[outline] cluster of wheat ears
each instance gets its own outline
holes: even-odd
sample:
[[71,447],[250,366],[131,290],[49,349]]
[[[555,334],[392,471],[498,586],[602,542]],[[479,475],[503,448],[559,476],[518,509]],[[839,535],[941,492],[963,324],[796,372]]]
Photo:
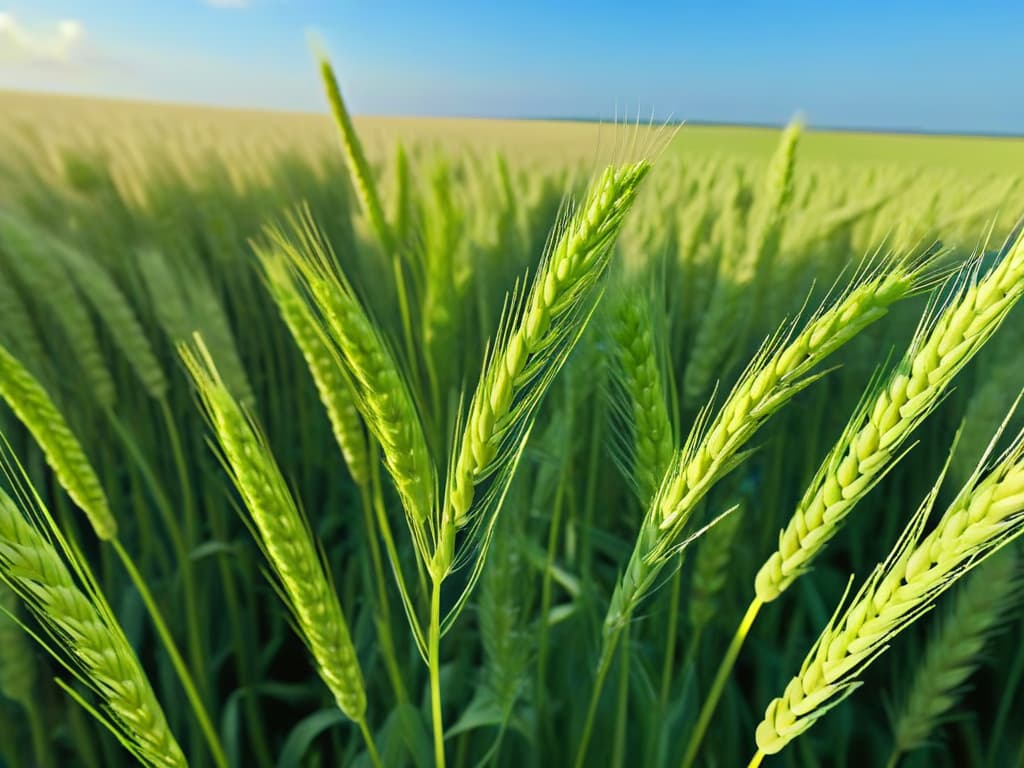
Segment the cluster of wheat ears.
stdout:
[[[0,464],[0,764],[101,767],[133,759],[146,766],[495,765],[757,765],[768,756],[808,766],[831,752],[861,764],[1024,765],[1024,742],[1009,724],[1021,716],[1024,652],[997,629],[1021,623],[1018,536],[1024,529],[1024,434],[1014,435],[1022,324],[1013,311],[1024,292],[1024,236],[1002,221],[1017,192],[1015,177],[963,182],[939,172],[829,167],[796,172],[801,126],[788,126],[769,162],[676,156],[662,131],[612,126],[613,160],[586,181],[578,166],[540,167],[468,149],[399,147],[386,178],[360,141],[327,60],[319,63],[342,149],[308,160],[277,147],[256,159],[231,159],[197,128],[156,149],[120,139],[91,148],[15,127],[0,189]],[[981,716],[947,727],[988,649],[1007,666],[968,702]],[[948,589],[956,593],[937,623],[926,616]],[[924,750],[941,734],[949,753]],[[825,717],[863,684],[869,689]],[[915,623],[935,625],[915,640]]]

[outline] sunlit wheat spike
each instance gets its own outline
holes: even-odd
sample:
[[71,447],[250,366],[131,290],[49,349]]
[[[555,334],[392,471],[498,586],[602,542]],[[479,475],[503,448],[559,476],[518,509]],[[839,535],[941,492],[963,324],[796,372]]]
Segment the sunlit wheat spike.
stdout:
[[782,695],[771,702],[755,734],[759,750],[768,755],[781,750],[859,686],[862,671],[886,650],[892,638],[910,625],[933,605],[936,599],[971,568],[1023,530],[1024,521],[1024,441],[1020,435],[1003,458],[986,476],[977,471],[927,536],[922,530],[937,496],[938,483],[909,524],[897,546],[848,605],[840,609],[807,655],[797,676],[790,681]]
[[319,60],[320,72],[335,123],[349,166],[353,182],[361,203],[382,248],[386,252],[392,251],[395,245],[392,230],[386,219],[371,169],[358,135],[352,123],[350,115],[342,97],[340,89],[332,67],[326,57],[321,56]]
[[365,487],[369,481],[370,469],[366,434],[355,403],[355,394],[341,367],[341,363],[325,336],[316,316],[302,295],[288,264],[282,261],[273,251],[257,248],[265,274],[267,286],[309,369],[331,425],[333,433],[353,480],[359,485]]
[[614,241],[650,167],[644,160],[633,164],[606,168],[557,237],[533,280],[531,289],[521,300],[514,296],[507,303],[497,340],[490,349],[463,428],[448,486],[445,524],[460,528],[471,522],[476,484],[495,472],[509,454],[590,317],[599,295],[599,283],[606,270]]
[[16,592],[33,613],[49,639],[47,649],[68,666],[80,681],[102,700],[105,718],[94,712],[141,763],[152,768],[185,768],[187,762],[168,725],[165,715],[135,654],[96,584],[74,563],[70,569],[62,554],[74,557],[73,551],[57,536],[47,513],[41,511],[37,514],[48,521],[41,532],[7,495],[0,491],[0,579]]
[[925,745],[930,735],[955,706],[964,692],[964,684],[982,660],[982,652],[987,641],[1014,608],[1019,605],[1022,585],[1020,566],[1019,545],[1013,545],[995,554],[968,577],[950,609],[943,614],[937,630],[929,639],[923,653],[914,664],[913,676],[908,680],[899,696],[900,704],[893,718],[894,752],[900,754],[917,749]]
[[436,471],[416,405],[407,382],[382,334],[359,300],[342,272],[328,244],[306,210],[292,218],[289,230],[273,229],[269,232],[270,248],[292,267],[317,308],[325,330],[335,346],[353,384],[359,410],[368,428],[381,447],[389,473],[401,497],[418,553],[425,557],[435,550],[431,543],[437,528],[432,528],[436,494]]
[[670,463],[676,443],[675,432],[666,397],[669,389],[665,380],[665,372],[656,345],[650,302],[643,291],[627,289],[619,300],[612,323],[612,335],[618,364],[615,369],[622,393],[626,401],[622,406],[631,431],[630,470],[642,503],[645,508],[657,492],[658,485]]
[[0,345],[0,394],[38,443],[62,487],[86,515],[97,536],[107,541],[116,538],[118,527],[101,484],[81,445],[58,409],[42,386],[8,350]]
[[926,319],[903,360],[879,389],[857,412],[821,467],[780,537],[778,548],[760,569],[755,584],[758,597],[765,602],[775,599],[801,574],[837,531],[855,506],[900,457],[903,444],[940,401],[956,374],[971,360],[994,333],[1024,293],[1024,237],[1018,238],[1002,260],[979,281],[973,279],[976,266],[971,262],[951,279],[960,287],[933,318]]
[[181,349],[182,357],[196,387],[221,453],[222,460],[242,498],[253,524],[253,529],[278,581],[279,591],[289,607],[299,631],[317,663],[318,671],[342,711],[355,722],[362,722],[365,716],[366,696],[362,674],[343,611],[307,522],[301,513],[259,429],[226,387],[201,339],[196,337],[193,347]]

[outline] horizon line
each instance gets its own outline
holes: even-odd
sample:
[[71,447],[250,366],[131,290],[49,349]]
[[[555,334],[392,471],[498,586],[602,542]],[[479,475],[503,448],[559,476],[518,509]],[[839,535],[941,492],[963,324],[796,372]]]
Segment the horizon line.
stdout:
[[[237,106],[198,101],[167,100],[156,98],[139,98],[72,92],[57,90],[38,90],[4,87],[0,89],[0,97],[6,94],[29,96],[104,101],[130,105],[157,106],[210,110],[226,112],[248,112],[305,117],[330,117],[329,110],[294,109],[269,106]],[[891,127],[869,126],[860,127],[817,123],[805,119],[805,129],[812,132],[881,135],[1022,140],[1024,132],[992,131],[977,129],[964,129],[958,130],[900,126]],[[353,113],[353,117],[408,119],[438,119],[531,122],[611,123],[612,119],[594,116],[538,115],[527,114],[511,116],[464,114],[443,115],[395,113]],[[781,130],[787,126],[787,122],[757,121],[734,121],[709,118],[679,119],[650,120],[651,125],[736,128],[762,130]],[[804,114],[798,111],[793,114]]]

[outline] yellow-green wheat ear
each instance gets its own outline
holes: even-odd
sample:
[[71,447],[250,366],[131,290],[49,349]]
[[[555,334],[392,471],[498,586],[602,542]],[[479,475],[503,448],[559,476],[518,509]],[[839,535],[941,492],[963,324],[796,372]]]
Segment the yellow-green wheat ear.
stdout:
[[328,59],[321,54],[318,61],[321,76],[335,123],[350,169],[351,175],[358,197],[383,250],[387,253],[393,251],[395,244],[393,232],[386,219],[371,168],[342,96],[334,71]]
[[671,462],[677,441],[667,399],[670,389],[666,377],[653,319],[653,308],[645,290],[625,289],[618,301],[611,322],[611,335],[617,363],[614,369],[624,403],[616,403],[629,428],[628,464],[630,477],[636,486],[641,504],[646,508],[656,494],[660,481]]
[[354,482],[364,488],[370,480],[369,456],[366,433],[356,405],[356,396],[339,360],[314,312],[302,294],[296,277],[287,263],[276,252],[258,247],[257,252],[263,266],[267,286],[280,314],[301,352],[313,379],[319,396],[327,414],[335,438]]
[[292,269],[316,308],[318,319],[342,363],[355,395],[355,403],[367,427],[380,446],[391,478],[400,495],[418,555],[428,560],[438,532],[430,526],[437,492],[434,459],[429,449],[417,406],[405,377],[387,341],[345,277],[329,244],[306,208],[292,217],[288,229],[273,228],[268,232],[269,244],[263,251],[263,258],[282,262]]
[[105,541],[117,538],[118,527],[98,478],[82,447],[58,409],[43,387],[7,349],[0,345],[0,394],[36,440],[63,488],[86,515],[97,536]]
[[[188,763],[168,724],[167,719],[134,652],[95,581],[78,558],[77,552],[64,541],[46,510],[41,507],[27,514],[7,495],[0,490],[0,579],[18,595],[32,612],[47,637],[44,647],[62,661],[84,686],[93,691],[102,703],[103,713],[89,709],[143,765],[153,768],[185,768]],[[80,695],[63,686],[79,702],[85,704]]]
[[769,755],[780,751],[858,687],[865,668],[886,651],[894,637],[923,615],[943,593],[990,554],[1024,532],[1024,434],[1020,434],[1001,460],[985,475],[981,466],[926,536],[923,530],[938,493],[942,476],[906,528],[887,560],[879,565],[852,601],[840,607],[805,659],[798,674],[792,678],[782,695],[770,702],[755,733],[759,752]]
[[1022,586],[1019,544],[1013,544],[993,556],[966,579],[966,583],[957,593],[951,608],[943,613],[937,627],[913,665],[913,674],[898,694],[900,703],[893,716],[893,764],[899,755],[924,747],[933,731],[937,729],[966,692],[963,686],[982,661],[985,644],[1020,603]]
[[193,346],[181,348],[181,355],[195,385],[225,466],[243,500],[259,544],[271,566],[281,595],[293,615],[295,623],[317,664],[318,671],[342,711],[357,724],[365,722],[366,696],[361,670],[343,611],[307,522],[297,505],[266,442],[255,423],[226,387],[201,339],[197,336]]
[[490,351],[471,403],[452,466],[453,470],[448,482],[446,524],[460,528],[471,523],[476,484],[494,473],[512,451],[551,381],[575,344],[599,298],[596,289],[607,268],[613,246],[650,166],[645,160],[631,164],[606,168],[560,233],[536,275],[529,293],[521,300],[512,299],[503,318],[498,339]]

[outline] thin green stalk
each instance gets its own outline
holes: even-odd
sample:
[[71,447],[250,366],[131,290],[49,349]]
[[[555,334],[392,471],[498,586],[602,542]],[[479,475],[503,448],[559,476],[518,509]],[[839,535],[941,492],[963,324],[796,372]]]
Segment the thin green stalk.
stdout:
[[[536,720],[538,725],[544,724],[550,729],[552,724],[549,718],[545,718],[546,700],[546,676],[550,626],[547,618],[551,608],[553,579],[552,575],[556,556],[557,544],[560,532],[563,513],[566,485],[564,475],[558,485],[553,506],[552,518],[548,535],[546,560],[541,589],[540,626],[540,636],[538,640],[537,671],[537,679],[535,695]],[[563,474],[569,463],[567,462],[563,467]]]
[[596,718],[596,714],[606,678],[612,663],[617,645],[622,632],[622,627],[611,630],[602,645],[602,653],[592,689],[583,730],[574,764],[576,768],[583,768],[586,763],[586,755]]
[[[194,576],[194,568],[188,546],[168,498],[158,480],[149,461],[129,431],[111,411],[109,419],[131,455],[134,463],[149,487],[168,532],[179,561],[185,607],[186,638],[191,666],[198,671],[205,667],[206,655],[200,632],[200,626],[197,591]],[[206,697],[205,679],[200,679],[201,693]]]
[[431,591],[431,600],[428,636],[428,661],[430,684],[432,724],[435,756],[435,768],[445,768],[444,735],[440,681],[440,603],[441,581],[435,578]]
[[160,399],[160,408],[164,419],[181,490],[183,508],[185,524],[185,539],[188,545],[192,545],[197,541],[198,527],[195,505],[190,482],[187,462],[185,458],[180,435],[167,398]]
[[228,768],[228,762],[222,745],[191,675],[160,612],[155,600],[144,579],[137,569],[130,556],[117,538],[110,542],[137,590],[150,616],[159,638],[165,649],[181,683],[194,713],[205,736],[214,761],[218,768]]
[[670,590],[668,624],[666,630],[666,635],[659,698],[659,711],[664,712],[667,706],[672,681],[678,628],[679,606],[681,596],[682,574],[682,563],[680,562],[673,575]]
[[765,752],[758,750],[751,759],[748,764],[747,768],[758,768],[761,764],[765,756]]
[[391,629],[391,614],[387,591],[387,585],[377,535],[373,503],[370,488],[364,484],[360,484],[360,492],[369,549],[377,592],[376,628],[383,659],[398,704],[406,703],[408,698],[402,678],[401,671],[396,655],[393,635]]
[[734,635],[718,669],[710,690],[702,706],[697,723],[691,735],[682,763],[683,768],[691,768],[694,762],[704,735],[710,723],[743,644],[763,604],[759,598],[755,597],[750,604]]
[[30,725],[32,747],[35,764],[40,768],[50,768],[53,764],[52,756],[49,747],[49,734],[43,721],[40,710],[33,699],[21,702]]
[[358,721],[358,725],[365,742],[371,762],[377,768],[384,768],[380,756],[369,728],[365,717]]
[[612,765],[618,768],[623,768],[625,757],[628,714],[628,703],[630,668],[629,653],[630,630],[628,624],[623,633],[621,648],[619,686],[616,711],[616,721],[612,754]]
[[[601,440],[604,412],[600,405],[604,401],[600,399],[598,412],[594,418],[590,435],[590,449],[588,453],[585,489],[583,502],[582,527],[580,534],[581,565],[580,570],[582,584],[594,584],[591,577],[592,557],[591,534],[594,524],[594,516],[596,505],[598,473],[598,464],[605,447]],[[588,601],[588,616],[593,613],[594,605],[593,601]]]
[[[258,695],[255,685],[257,676],[254,672],[253,654],[247,641],[251,638],[251,621],[242,618],[245,607],[241,605],[235,579],[228,557],[223,555],[217,558],[219,581],[223,588],[231,629],[239,680],[245,691],[244,696],[245,716],[248,720],[247,727],[250,738],[250,745],[260,768],[272,768],[274,765],[258,705]],[[222,505],[217,501],[204,506],[209,512],[211,531],[215,541],[228,542],[228,527],[224,517]]]

